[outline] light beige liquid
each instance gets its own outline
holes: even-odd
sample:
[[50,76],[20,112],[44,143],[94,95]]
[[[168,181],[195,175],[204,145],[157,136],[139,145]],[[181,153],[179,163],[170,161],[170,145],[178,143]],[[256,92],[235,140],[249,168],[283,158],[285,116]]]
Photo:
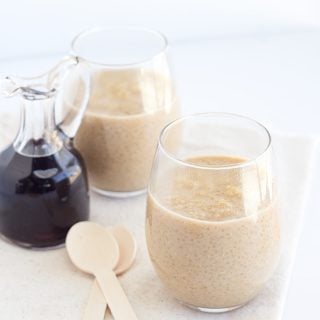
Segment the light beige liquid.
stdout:
[[88,109],[76,138],[76,146],[84,157],[88,169],[91,185],[96,188],[109,191],[122,192],[139,190],[146,188],[151,168],[152,162],[160,132],[165,125],[178,117],[178,108],[173,90],[172,83],[161,75],[153,73],[126,69],[128,70],[107,71],[98,73],[93,76],[92,92]]
[[[244,187],[242,179],[244,173],[237,170],[227,170],[211,172],[207,170],[181,169],[172,172],[172,187],[166,186],[167,191],[155,196],[149,193],[147,206],[146,235],[150,257],[159,276],[175,297],[186,304],[198,307],[214,309],[235,307],[246,303],[256,295],[271,276],[278,262],[280,250],[280,232],[278,211],[274,203],[260,203],[260,208],[253,212],[247,212],[253,208],[252,203],[256,203],[255,193],[250,193],[254,198],[247,208],[250,179]],[[242,162],[244,159],[227,157],[197,157],[188,161],[193,163],[211,165],[219,165]],[[253,170],[248,169],[247,176],[253,175]]]

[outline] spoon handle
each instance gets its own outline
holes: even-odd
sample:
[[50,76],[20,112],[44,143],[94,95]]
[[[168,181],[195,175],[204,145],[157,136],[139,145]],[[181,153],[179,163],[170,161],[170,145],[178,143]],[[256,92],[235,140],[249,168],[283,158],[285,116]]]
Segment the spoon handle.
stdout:
[[113,271],[105,269],[95,274],[96,278],[103,293],[107,303],[115,320],[138,320],[119,282]]
[[98,284],[96,278],[93,283],[89,297],[84,313],[83,320],[103,320],[104,318],[107,305],[105,298]]

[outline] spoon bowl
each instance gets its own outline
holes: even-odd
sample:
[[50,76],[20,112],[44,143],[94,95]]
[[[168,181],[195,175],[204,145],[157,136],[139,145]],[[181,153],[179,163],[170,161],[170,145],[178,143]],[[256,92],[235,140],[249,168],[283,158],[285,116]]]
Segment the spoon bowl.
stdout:
[[118,244],[120,252],[118,263],[114,270],[117,275],[121,275],[131,267],[134,261],[136,255],[137,249],[137,244],[135,238],[130,231],[129,231],[124,227],[119,225],[113,227],[107,228],[115,238]]
[[75,224],[71,229],[70,229],[66,238],[66,246],[70,259],[78,268],[87,273],[94,274],[101,271],[101,269],[108,269],[113,270],[118,263],[120,254],[117,242],[110,232],[103,227],[95,223],[86,221]]

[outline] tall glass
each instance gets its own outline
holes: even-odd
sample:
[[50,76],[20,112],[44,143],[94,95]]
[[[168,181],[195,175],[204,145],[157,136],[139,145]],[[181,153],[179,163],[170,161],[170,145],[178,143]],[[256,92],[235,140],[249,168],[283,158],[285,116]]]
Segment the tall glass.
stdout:
[[131,27],[109,27],[93,29],[82,33],[75,38],[72,44],[73,53],[88,63],[92,76],[92,89],[88,108],[75,141],[77,147],[83,156],[88,168],[90,183],[93,190],[111,196],[126,196],[135,195],[145,191],[150,173],[153,158],[161,129],[178,116],[178,108],[176,95],[167,58],[167,41],[164,36],[157,32],[146,29]]
[[219,113],[195,114],[179,119],[166,126],[161,134],[153,166],[148,192],[146,227],[146,235],[149,254],[155,269],[161,280],[176,298],[186,305],[208,312],[221,312],[238,308],[254,298],[274,272],[279,259],[280,247],[280,227],[270,134],[264,126],[250,119],[241,116]]

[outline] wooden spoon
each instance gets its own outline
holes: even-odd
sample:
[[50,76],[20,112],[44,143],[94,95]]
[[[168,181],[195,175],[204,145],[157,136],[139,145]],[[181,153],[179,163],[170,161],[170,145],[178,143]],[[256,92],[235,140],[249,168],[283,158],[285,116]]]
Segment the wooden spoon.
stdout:
[[[116,240],[119,246],[120,251],[120,255],[118,263],[114,271],[116,275],[120,275],[129,269],[132,265],[134,261],[136,253],[137,248],[136,241],[134,237],[125,227],[119,226],[114,226],[116,227],[107,228],[112,234]],[[91,290],[89,298],[84,314],[83,320],[103,320],[107,306],[107,304],[103,294],[96,280],[95,280]]]
[[95,275],[100,287],[109,306],[112,314],[115,320],[138,320],[130,304],[113,271],[117,264],[119,259],[119,248],[115,239],[105,228],[93,222],[85,221],[76,224],[70,229],[66,238],[66,248],[72,262],[80,269],[85,272]]

